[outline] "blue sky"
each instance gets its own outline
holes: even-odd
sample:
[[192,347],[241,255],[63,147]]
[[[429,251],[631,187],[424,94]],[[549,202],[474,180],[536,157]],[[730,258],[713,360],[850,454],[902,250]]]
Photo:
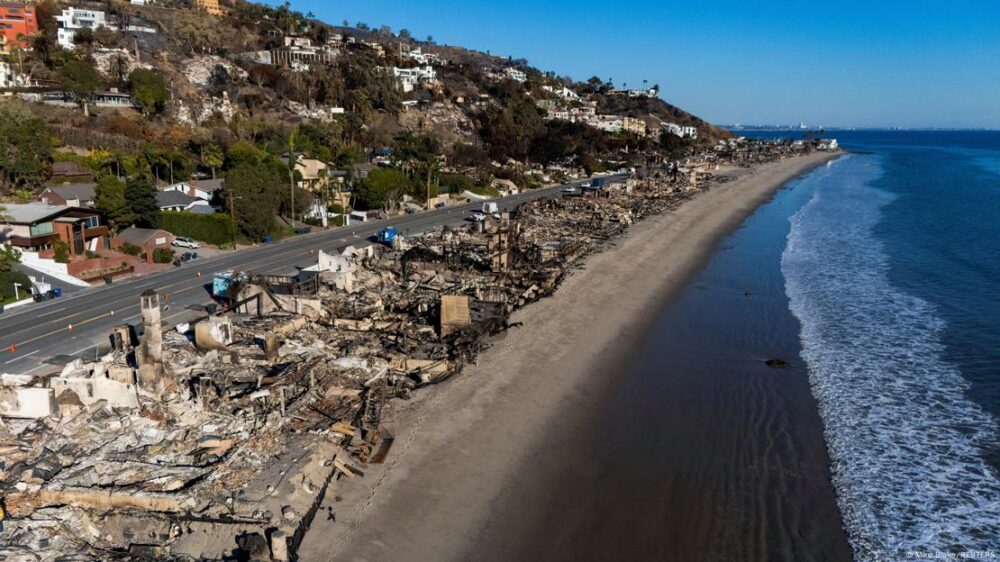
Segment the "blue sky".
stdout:
[[637,87],[644,80],[662,85],[662,98],[715,123],[806,123],[825,126],[1000,127],[1000,0],[953,0],[949,2],[922,0],[759,1],[749,0],[678,1],[516,0],[357,0],[345,1],[297,0],[292,7],[331,23],[364,21],[374,28],[385,23],[395,31],[406,28],[417,38],[432,35],[436,41],[526,59],[535,67],[584,80],[592,75]]

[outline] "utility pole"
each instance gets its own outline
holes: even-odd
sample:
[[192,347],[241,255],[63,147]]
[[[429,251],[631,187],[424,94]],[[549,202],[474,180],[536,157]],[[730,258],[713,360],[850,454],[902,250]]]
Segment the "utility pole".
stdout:
[[431,191],[432,177],[433,164],[430,162],[428,162],[427,175],[426,191],[425,208],[429,211],[431,208],[430,202],[431,194],[430,196]]
[[230,215],[230,231],[231,239],[234,252],[236,249],[236,232],[235,209],[234,202],[235,198],[231,190],[227,190],[228,192],[228,196]]
[[297,163],[297,159],[294,151],[294,147],[296,138],[296,130],[293,129],[290,133],[289,138],[289,158],[288,162],[290,185],[290,211],[293,230],[295,227],[295,203],[294,199],[295,195],[295,190],[294,169]]

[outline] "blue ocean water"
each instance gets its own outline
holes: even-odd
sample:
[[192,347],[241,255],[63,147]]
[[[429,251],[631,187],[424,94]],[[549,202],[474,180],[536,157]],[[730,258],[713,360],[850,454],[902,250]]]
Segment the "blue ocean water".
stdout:
[[852,547],[858,560],[888,560],[973,555],[986,550],[1000,556],[1000,241],[1000,132],[840,132],[831,134],[854,153],[831,164],[826,172],[809,175],[813,196],[793,217],[781,265],[792,312],[800,320],[802,352],[823,422],[837,500]]

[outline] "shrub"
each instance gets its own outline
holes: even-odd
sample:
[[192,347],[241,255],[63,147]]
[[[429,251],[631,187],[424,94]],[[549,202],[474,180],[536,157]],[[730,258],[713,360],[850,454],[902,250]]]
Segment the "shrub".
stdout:
[[185,212],[162,212],[160,219],[160,228],[176,236],[188,237],[203,242],[220,246],[232,244],[229,217],[224,214],[201,214]]
[[166,263],[170,263],[173,261],[175,253],[173,249],[167,248],[156,248],[153,253],[153,262],[162,264]]
[[129,243],[124,243],[121,248],[122,253],[132,256],[139,256],[143,251],[142,247]]
[[69,258],[70,256],[69,251],[70,249],[69,244],[61,240],[57,240],[53,243],[54,255],[54,260],[58,263],[62,263],[64,264],[69,263]]
[[23,297],[30,294],[31,283],[28,277],[23,273],[17,270],[13,271],[0,272],[0,301],[11,299],[15,298],[15,292],[14,283],[18,283],[20,286],[17,290],[19,296]]

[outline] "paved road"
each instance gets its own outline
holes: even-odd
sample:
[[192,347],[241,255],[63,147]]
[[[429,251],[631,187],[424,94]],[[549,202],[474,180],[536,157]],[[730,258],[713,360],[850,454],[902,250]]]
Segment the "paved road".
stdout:
[[30,277],[34,277],[47,283],[52,287],[62,289],[63,294],[76,293],[87,288],[70,284],[44,273],[21,264],[17,264],[16,268]]
[[[303,235],[275,243],[199,261],[112,285],[88,289],[41,304],[0,315],[0,373],[23,373],[42,374],[59,370],[72,358],[78,357],[91,360],[107,351],[109,334],[115,325],[141,323],[138,302],[140,293],[151,288],[158,291],[165,306],[164,321],[173,325],[204,315],[202,306],[212,302],[207,286],[216,272],[236,268],[268,274],[291,274],[299,267],[315,265],[315,250],[338,251],[349,245],[364,245],[382,227],[393,224],[403,236],[431,230],[436,226],[462,223],[482,203],[471,203],[464,205]],[[511,209],[521,203],[541,198],[559,196],[559,186],[550,186],[498,200],[502,209]]]

